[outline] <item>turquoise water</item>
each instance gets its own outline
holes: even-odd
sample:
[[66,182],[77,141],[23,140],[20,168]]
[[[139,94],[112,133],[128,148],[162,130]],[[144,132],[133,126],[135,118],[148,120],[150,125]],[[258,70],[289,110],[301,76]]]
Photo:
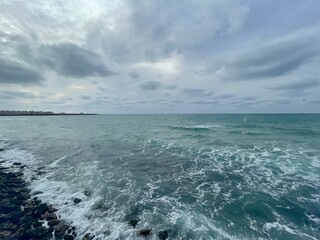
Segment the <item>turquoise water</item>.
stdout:
[[[0,117],[0,146],[6,149],[0,153],[0,159],[10,162],[19,161],[28,165],[25,175],[32,191],[44,191],[38,197],[56,205],[62,218],[76,226],[80,237],[86,232],[94,233],[98,239],[139,239],[138,231],[143,228],[152,228],[152,234],[148,239],[158,239],[165,236],[171,239],[320,239],[320,115],[315,114],[265,115],[114,115],[78,116]],[[133,219],[140,220],[135,228],[127,223]],[[80,197],[83,201],[77,205],[72,204],[75,197]],[[36,173],[40,167],[42,174]]]

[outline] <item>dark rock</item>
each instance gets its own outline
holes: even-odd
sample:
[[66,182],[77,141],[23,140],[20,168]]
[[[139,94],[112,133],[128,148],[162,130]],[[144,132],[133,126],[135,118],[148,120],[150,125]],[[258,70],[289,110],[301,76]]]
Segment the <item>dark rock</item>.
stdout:
[[6,231],[17,232],[15,231],[19,228],[18,227],[17,225],[12,223],[13,222],[2,222],[4,223],[0,223],[0,228],[2,231]]
[[35,208],[34,204],[32,200],[28,200],[28,202],[27,200],[24,206],[24,209],[27,210],[32,210],[32,212]]
[[63,239],[66,240],[74,240],[74,236],[70,235],[65,235]]
[[30,198],[30,194],[26,192],[21,192],[19,196],[19,199],[26,200]]
[[36,206],[40,205],[41,204],[41,200],[35,200],[34,203]]
[[0,152],[4,151],[4,148],[0,148]]
[[14,177],[20,177],[24,175],[24,173],[22,172],[17,172],[13,174],[16,176]]
[[59,217],[55,216],[57,215],[53,213],[48,213],[50,214],[47,214],[46,219],[47,221],[54,220],[55,220]]
[[32,194],[35,195],[42,194],[44,192],[40,191],[37,191]]
[[49,233],[49,229],[43,226],[36,228],[32,231],[32,236],[35,238],[43,238],[45,236]]
[[64,224],[61,223],[59,224],[55,227],[55,234],[54,232],[55,237],[62,237],[65,233],[66,229],[67,231],[68,226]]
[[60,220],[56,219],[54,219],[49,221],[48,220],[48,224],[51,228],[52,227],[56,225],[60,224]]
[[146,229],[142,229],[139,231],[139,235],[145,237],[149,236],[150,234],[151,236],[152,229],[144,228]]
[[83,240],[91,240],[95,238],[95,236],[90,233],[87,233],[87,235],[86,233],[82,239]]
[[40,215],[40,219],[43,220],[45,220],[47,218],[48,214],[47,212],[45,213]]
[[18,162],[14,162],[13,165],[17,166],[22,164]]
[[167,230],[163,230],[158,233],[158,238],[161,240],[165,240],[169,238],[169,231]]
[[48,205],[48,212],[51,213],[56,211],[58,210],[51,205]]
[[136,219],[131,219],[128,224],[133,227],[137,227],[136,226],[140,220]]
[[73,204],[77,204],[81,202],[82,200],[79,198],[75,198],[73,202],[75,203]]
[[37,221],[37,222],[34,223],[33,226],[35,228],[41,227],[42,226],[42,222]]
[[16,210],[17,207],[15,205],[11,204],[10,205],[2,206],[0,206],[0,212],[6,214],[11,212],[15,210]]
[[4,238],[2,239],[9,238],[12,234],[12,232],[10,231],[0,231],[0,238]]
[[[25,240],[29,240],[31,237],[31,230],[26,228],[20,227],[15,233],[13,236],[13,239]],[[29,236],[30,234],[30,238]]]
[[91,191],[87,190],[84,190],[83,193],[85,196],[90,197],[92,195]]
[[38,206],[36,208],[34,212],[34,216],[36,217],[40,217],[43,213],[44,215],[48,209],[47,205],[44,203],[42,204],[41,204]]
[[20,210],[17,210],[17,211],[10,213],[9,218],[12,223],[16,223],[20,222],[20,218],[25,214]]

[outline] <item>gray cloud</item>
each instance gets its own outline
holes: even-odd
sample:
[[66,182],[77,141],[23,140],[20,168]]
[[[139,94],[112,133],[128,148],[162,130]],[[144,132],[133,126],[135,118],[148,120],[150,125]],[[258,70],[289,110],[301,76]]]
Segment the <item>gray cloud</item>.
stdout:
[[295,36],[294,38],[282,40],[270,43],[243,53],[237,54],[235,56],[224,59],[215,59],[208,68],[216,72],[223,69],[223,74],[220,76],[224,79],[235,81],[240,80],[257,80],[282,76],[297,70],[308,62],[315,60],[316,61],[320,61],[316,57],[320,52],[320,46],[312,43],[320,40],[320,35],[317,33],[313,33],[306,36]]
[[97,54],[89,50],[76,45],[71,43],[60,43],[55,45],[45,45],[41,47],[40,51],[42,56],[40,60],[42,62],[49,68],[54,70],[61,75],[82,78],[89,76],[103,76],[101,77],[109,76],[115,74],[109,67],[105,65],[101,57]]
[[135,79],[140,77],[140,75],[136,72],[132,72],[129,74],[131,78]]
[[319,80],[312,79],[310,80],[303,80],[291,82],[279,85],[280,86],[275,86],[269,87],[269,89],[278,90],[300,90],[298,91],[303,90],[311,88],[318,86],[320,82]]
[[[319,110],[309,100],[318,100],[319,84],[320,47],[319,16],[318,11],[320,4],[319,0],[308,0],[308,5],[303,1],[292,5],[290,0],[284,0],[276,4],[271,1],[233,0],[219,0],[203,1],[187,0],[179,2],[173,2],[169,0],[155,0],[115,1],[82,1],[70,0],[67,4],[63,2],[33,0],[19,2],[19,6],[12,1],[0,2],[0,8],[5,13],[0,16],[0,82],[9,92],[1,92],[0,96],[8,106],[20,107],[24,104],[47,107],[51,103],[57,105],[51,108],[56,111],[87,111],[106,113],[148,113],[152,112],[165,113],[189,113],[219,111],[223,112],[242,111],[282,111],[299,108],[296,103],[306,99],[305,104],[309,104],[310,108],[296,109],[304,111]],[[42,102],[38,101],[39,96],[32,94],[39,91],[47,98]],[[290,102],[283,103],[283,99]],[[72,105],[66,105],[72,101]]]
[[221,102],[216,100],[200,100],[198,101],[194,101],[190,102],[191,104],[204,105],[216,105],[221,104]]
[[214,95],[214,92],[206,89],[189,88],[185,88],[187,89],[182,89],[183,92],[187,95],[192,97],[196,96],[201,97],[208,97]]
[[43,76],[37,71],[32,67],[28,65],[17,61],[13,61],[8,59],[1,59],[0,57],[0,83],[19,84],[40,84],[43,79]]
[[232,98],[236,96],[232,94],[223,94],[218,96],[217,97],[217,98],[226,99]]
[[161,83],[157,81],[147,81],[142,83],[138,86],[142,89],[147,90],[156,90],[160,88],[161,87]]
[[83,95],[82,94],[81,99],[85,100],[89,100],[93,98],[91,96]]
[[225,35],[230,35],[238,31],[244,23],[250,9],[244,4],[240,4],[238,0],[212,1],[199,2],[197,1],[183,1],[174,3],[171,1],[139,1],[128,1],[127,7],[129,8],[127,12],[117,23],[117,27],[109,30],[110,24],[105,16],[96,21],[88,32],[87,38],[89,45],[101,45],[106,55],[111,57],[115,61],[122,64],[142,61],[155,62],[160,59],[167,58],[176,53],[193,52],[201,51],[201,48],[210,47],[212,41],[215,37]]
[[32,94],[32,93],[20,91],[1,91],[0,94],[0,98],[3,99],[7,99],[24,98],[45,98],[44,96],[40,96]]

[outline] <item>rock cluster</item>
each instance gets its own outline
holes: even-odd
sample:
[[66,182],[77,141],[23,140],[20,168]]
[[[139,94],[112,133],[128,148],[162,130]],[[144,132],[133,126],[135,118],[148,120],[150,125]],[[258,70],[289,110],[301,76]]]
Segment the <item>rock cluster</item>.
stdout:
[[[1,195],[0,204],[0,239],[19,239],[23,240],[36,239],[60,239],[71,240],[75,238],[76,236],[75,228],[64,224],[55,213],[57,210],[51,205],[42,202],[36,197],[32,198],[25,182],[21,178],[23,174],[22,172],[9,172],[9,168],[0,167],[0,197]],[[19,166],[22,164],[14,163],[13,166]]]

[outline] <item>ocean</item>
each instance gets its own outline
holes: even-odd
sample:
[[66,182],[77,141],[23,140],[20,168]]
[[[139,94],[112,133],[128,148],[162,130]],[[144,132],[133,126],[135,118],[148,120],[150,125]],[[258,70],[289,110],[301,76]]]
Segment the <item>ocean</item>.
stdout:
[[[59,208],[58,213],[63,220],[77,228],[78,239],[82,239],[85,233],[93,233],[97,239],[292,239],[320,239],[320,114],[232,114],[216,115],[123,115],[0,117],[0,160],[4,161],[3,165],[20,162],[26,165],[24,176],[32,193],[42,191],[37,195],[42,201],[50,203]],[[141,229],[151,229],[151,234],[144,238],[138,234]],[[81,203],[74,204],[74,198],[81,198]]]

